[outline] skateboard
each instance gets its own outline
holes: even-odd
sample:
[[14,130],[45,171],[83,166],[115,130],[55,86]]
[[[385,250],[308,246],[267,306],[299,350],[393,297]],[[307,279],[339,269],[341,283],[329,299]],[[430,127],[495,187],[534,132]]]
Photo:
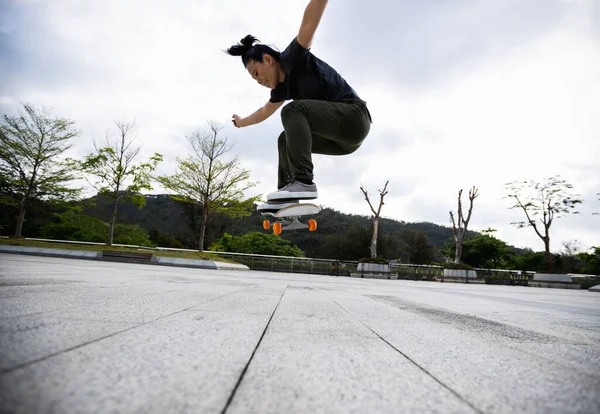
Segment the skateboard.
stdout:
[[299,221],[299,217],[303,216],[316,214],[322,210],[318,205],[310,203],[299,203],[297,204],[285,207],[276,211],[263,211],[261,215],[269,215],[275,217],[277,220],[272,224],[267,218],[263,222],[263,229],[268,230],[272,225],[274,234],[279,235],[285,229],[292,230],[308,228],[311,231],[315,231],[317,227],[317,223],[315,219],[309,219],[306,224]]

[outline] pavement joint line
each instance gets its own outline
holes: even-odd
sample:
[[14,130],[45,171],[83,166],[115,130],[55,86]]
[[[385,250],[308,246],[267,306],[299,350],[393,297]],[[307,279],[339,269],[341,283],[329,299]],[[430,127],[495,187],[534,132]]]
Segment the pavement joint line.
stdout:
[[389,346],[404,357],[414,365],[421,370],[435,381],[454,395],[460,400],[466,404],[478,413],[483,414],[485,413],[479,409],[466,399],[457,392],[437,378],[431,373],[426,369],[397,348],[378,333],[337,302],[333,300],[334,303],[346,312],[369,330]]
[[55,317],[56,319],[63,320],[75,321],[90,322],[113,323],[118,323],[132,325],[142,325],[146,323],[146,322],[125,321],[111,320],[94,318],[72,317],[59,316],[49,315]]
[[102,337],[65,349],[61,351],[50,354],[21,364],[7,369],[3,369],[0,371],[0,375],[8,374],[31,365],[35,364],[59,355],[69,352],[93,343],[119,334],[141,326],[143,325],[139,325],[124,329]]
[[[160,320],[186,311],[194,307],[199,306],[199,304],[194,304],[194,305],[184,309],[165,315],[159,317],[150,321],[139,324],[95,339],[45,356],[20,364],[11,368],[0,370],[0,376],[5,375],[26,367],[60,355],[83,347],[131,330],[136,329]],[[201,302],[200,304],[204,304],[219,299],[228,295],[249,289],[248,288],[243,288],[218,296],[206,301]],[[250,287],[250,289],[254,288],[257,286]]]
[[240,375],[221,413],[221,414],[225,414],[230,405],[234,398],[237,391],[254,356],[264,337],[274,315],[290,284],[287,284],[267,323],[252,353]]

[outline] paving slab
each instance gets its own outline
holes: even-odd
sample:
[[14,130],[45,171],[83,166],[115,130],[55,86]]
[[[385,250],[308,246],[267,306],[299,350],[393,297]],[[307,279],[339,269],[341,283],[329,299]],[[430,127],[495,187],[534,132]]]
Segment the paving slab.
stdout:
[[9,392],[0,398],[3,409],[13,413],[42,412],[49,408],[53,412],[136,412],[154,413],[175,412],[219,412],[225,405],[241,373],[250,357],[279,298],[275,295],[268,295],[260,302],[260,311],[252,314],[189,311],[185,310],[125,332],[105,338],[7,374],[0,376],[0,386]]
[[[380,336],[391,343],[413,361],[439,380],[453,389],[483,411],[489,413],[514,412],[554,412],[567,413],[592,412],[599,409],[600,374],[597,369],[600,355],[593,341],[586,344],[571,343],[560,338],[538,332],[496,322],[476,316],[449,311],[439,306],[430,306],[385,294],[371,297],[373,302],[338,299],[338,303]],[[561,355],[559,361],[542,353],[531,352],[530,347],[538,345],[559,345],[580,356],[591,370],[576,365]]]
[[375,335],[333,302],[302,286],[290,286],[286,291],[270,325],[248,369],[232,403],[228,408],[227,413],[311,413],[315,412],[368,413],[425,412],[434,413],[477,413],[466,401],[406,359],[403,355]]
[[5,254],[0,255],[0,412],[23,413],[42,412],[201,413],[420,413],[424,412],[497,413],[600,413],[600,295],[592,292],[506,286],[469,285],[389,280],[379,280],[283,273],[170,267]]
[[89,321],[70,318],[61,318],[50,316],[46,314],[40,314],[16,318],[0,318],[0,372],[6,372],[27,364],[68,350],[126,330],[137,325],[128,323]]

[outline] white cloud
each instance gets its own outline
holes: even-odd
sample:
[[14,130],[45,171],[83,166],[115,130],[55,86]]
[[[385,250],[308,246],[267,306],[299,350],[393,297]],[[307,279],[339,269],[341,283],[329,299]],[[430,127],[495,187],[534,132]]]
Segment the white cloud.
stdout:
[[[593,204],[594,200],[591,196],[600,190],[600,139],[600,98],[595,91],[600,90],[600,47],[588,34],[585,13],[575,14],[567,17],[563,26],[531,43],[525,43],[496,58],[491,57],[472,66],[462,76],[418,94],[378,85],[366,90],[374,115],[381,129],[398,130],[398,139],[407,134],[411,136],[410,144],[387,154],[381,147],[372,153],[371,176],[381,176],[393,169],[396,173],[396,182],[418,178],[412,200],[404,206],[404,220],[430,220],[440,223],[448,223],[448,208],[456,209],[456,195],[459,188],[464,188],[463,201],[470,186],[475,185],[480,189],[480,196],[476,201],[471,228],[482,229],[490,226],[500,229],[498,235],[515,244],[540,248],[540,241],[532,230],[510,228],[510,221],[521,220],[520,212],[506,210],[511,204],[502,198],[505,194],[503,183],[527,178],[540,179],[559,173]],[[586,213],[578,219],[567,218],[557,221],[551,230],[559,241],[578,238],[588,245],[599,242],[600,221]],[[390,203],[392,208],[401,211],[402,203]],[[590,167],[582,170],[576,168],[583,165]]]

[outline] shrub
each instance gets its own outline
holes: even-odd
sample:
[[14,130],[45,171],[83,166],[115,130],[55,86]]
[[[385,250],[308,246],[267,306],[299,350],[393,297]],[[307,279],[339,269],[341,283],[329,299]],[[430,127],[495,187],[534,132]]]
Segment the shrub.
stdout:
[[256,232],[251,232],[240,236],[233,236],[226,233],[218,240],[211,245],[209,250],[213,251],[258,254],[279,256],[304,257],[304,252],[291,242],[283,239],[278,236],[271,233],[267,234]]

